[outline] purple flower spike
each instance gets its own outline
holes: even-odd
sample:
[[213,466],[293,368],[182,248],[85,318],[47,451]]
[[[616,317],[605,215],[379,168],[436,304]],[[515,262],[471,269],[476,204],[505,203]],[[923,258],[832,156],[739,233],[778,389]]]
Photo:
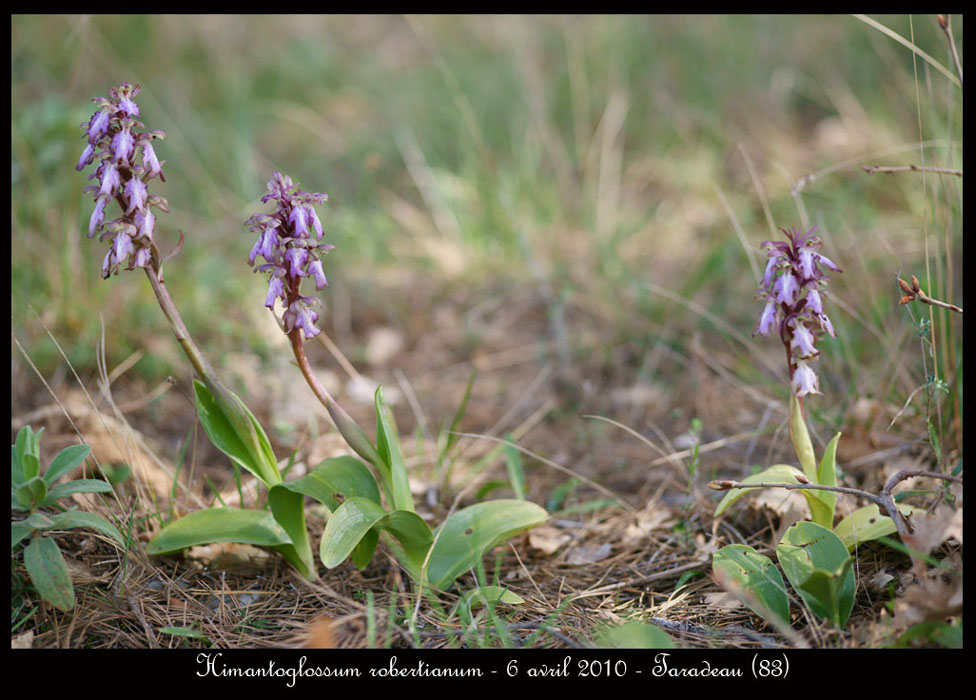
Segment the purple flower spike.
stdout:
[[835,337],[833,326],[824,311],[823,291],[829,278],[820,267],[841,273],[841,269],[819,252],[822,242],[811,230],[804,234],[797,230],[783,230],[788,241],[766,241],[762,244],[768,258],[766,267],[757,297],[766,301],[756,332],[760,335],[768,335],[774,324],[779,323],[779,336],[789,352],[792,390],[797,397],[819,392],[817,375],[808,363],[818,355],[816,344],[823,333]]
[[[94,192],[95,205],[89,221],[88,237],[93,237],[101,230],[100,240],[111,239],[111,247],[103,262],[102,276],[107,277],[118,272],[121,265],[126,264],[126,269],[153,266],[153,237],[156,220],[151,208],[168,211],[166,199],[149,193],[148,182],[156,177],[163,178],[161,165],[149,141],[166,136],[160,131],[138,131],[145,127],[138,119],[140,111],[134,100],[140,89],[138,85],[124,83],[110,90],[110,98],[95,98],[97,109],[89,121],[82,125],[87,144],[76,166],[79,171],[94,162],[99,161],[94,173],[89,179],[98,179],[98,185],[86,188],[85,192]],[[105,222],[106,208],[114,200],[123,210],[120,218]],[[140,148],[142,153],[142,165],[135,162]]]
[[300,287],[304,278],[313,277],[317,289],[323,289],[327,284],[321,257],[335,247],[330,244],[312,241],[310,226],[319,241],[324,234],[321,222],[314,207],[326,201],[327,195],[303,192],[290,177],[275,171],[267,181],[267,193],[262,199],[262,203],[275,202],[275,211],[269,214],[259,213],[250,217],[244,224],[258,237],[249,254],[248,263],[253,266],[258,256],[264,257],[266,264],[259,265],[256,271],[268,272],[270,276],[265,306],[273,310],[276,299],[281,299],[285,306],[282,322],[286,334],[300,328],[307,340],[321,332],[315,325],[320,316],[309,306],[316,300],[301,295]]

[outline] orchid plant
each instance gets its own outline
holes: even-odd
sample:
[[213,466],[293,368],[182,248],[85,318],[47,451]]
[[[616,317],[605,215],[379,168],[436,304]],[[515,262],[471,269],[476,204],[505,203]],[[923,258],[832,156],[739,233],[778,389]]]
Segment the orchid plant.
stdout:
[[[826,271],[842,272],[838,266],[820,252],[822,240],[813,233],[782,229],[788,240],[763,242],[768,260],[757,298],[765,302],[756,333],[765,337],[776,329],[786,354],[790,377],[789,432],[800,467],[779,463],[737,482],[722,480],[710,482],[713,489],[728,491],[713,513],[717,518],[752,488],[796,488],[802,491],[810,511],[810,521],[802,521],[789,528],[777,547],[777,557],[791,583],[815,614],[841,627],[853,608],[855,584],[850,553],[859,544],[897,532],[898,524],[889,516],[881,514],[877,503],[857,509],[834,526],[837,492],[856,492],[837,485],[836,452],[841,433],[836,433],[828,443],[818,464],[804,417],[804,397],[820,394],[819,381],[813,365],[819,354],[817,344],[824,336],[837,337],[824,307],[829,278]],[[714,556],[713,565],[716,577],[743,591],[752,610],[780,623],[789,623],[788,600],[780,573],[768,558],[745,545],[733,544],[723,548]],[[897,506],[902,513],[911,513],[912,507],[905,505]]]
[[[264,203],[275,201],[275,212],[255,214],[244,223],[258,238],[247,260],[252,267],[261,258],[265,259],[255,270],[269,275],[265,305],[273,311],[279,301],[283,309],[281,327],[290,339],[294,356],[310,388],[325,406],[342,437],[356,455],[326,459],[300,479],[285,483],[266,432],[242,400],[224,385],[191,338],[164,283],[162,263],[182,248],[182,232],[178,249],[163,259],[155,240],[155,210],[168,212],[166,200],[148,192],[151,179],[164,177],[152,143],[164,136],[163,132],[145,131],[135,99],[140,86],[125,83],[96,99],[97,110],[83,126],[87,144],[76,166],[79,171],[99,161],[90,178],[98,182],[88,189],[96,199],[88,234],[111,242],[101,270],[105,279],[121,271],[142,268],[172,329],[199,378],[193,381],[197,413],[210,441],[238,467],[250,472],[268,489],[267,510],[218,507],[199,510],[166,524],[146,548],[150,554],[168,554],[199,544],[227,541],[265,546],[280,552],[302,575],[312,580],[318,576],[305,519],[304,502],[306,495],[323,504],[330,513],[319,551],[322,564],[331,569],[349,558],[361,569],[370,562],[381,537],[415,581],[443,590],[497,544],[547,519],[543,508],[523,500],[501,500],[479,503],[453,513],[435,531],[415,512],[398,438],[380,387],[375,394],[376,434],[375,443],[318,381],[304,352],[304,341],[320,334],[317,298],[301,294],[302,281],[310,277],[319,291],[327,286],[322,257],[335,247],[323,241],[324,231],[315,207],[327,202],[327,195],[304,192],[288,177],[276,171],[268,181]],[[120,210],[118,217],[106,222],[106,213],[113,200]]]

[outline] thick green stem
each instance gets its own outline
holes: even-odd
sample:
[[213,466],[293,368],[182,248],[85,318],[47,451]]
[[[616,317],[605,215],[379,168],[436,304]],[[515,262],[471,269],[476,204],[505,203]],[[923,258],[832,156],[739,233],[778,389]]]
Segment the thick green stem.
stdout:
[[375,465],[380,464],[381,460],[375,448],[364,431],[327,391],[313,371],[306,356],[300,328],[294,328],[288,334],[297,363],[307,383],[321,403],[325,406],[337,428],[349,446],[364,459]]
[[162,310],[170,324],[174,334],[194,368],[201,377],[209,383],[216,381],[216,373],[207,361],[194,342],[181,318],[160,274],[151,267],[145,267],[145,271]]

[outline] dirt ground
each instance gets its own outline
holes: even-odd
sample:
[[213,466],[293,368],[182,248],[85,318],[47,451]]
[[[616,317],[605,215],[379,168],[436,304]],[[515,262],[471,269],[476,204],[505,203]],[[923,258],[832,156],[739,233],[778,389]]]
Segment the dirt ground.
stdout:
[[[485,561],[486,575],[525,599],[523,604],[498,609],[514,646],[587,647],[600,627],[632,618],[655,623],[685,648],[869,646],[890,638],[893,604],[913,582],[909,557],[876,543],[859,551],[858,596],[850,624],[841,633],[818,621],[794,597],[792,630],[774,630],[711,579],[711,555],[725,543],[747,543],[768,554],[787,525],[801,515],[795,498],[764,491],[718,520],[711,516],[719,496],[706,487],[712,478],[742,478],[752,466],[791,461],[785,402],[737,378],[739,361],[723,337],[696,329],[656,328],[636,317],[626,329],[599,302],[577,297],[557,312],[540,287],[468,286],[403,279],[384,290],[385,305],[357,307],[354,322],[336,302],[328,343],[310,344],[310,357],[321,378],[362,426],[372,425],[371,386],[380,381],[393,407],[421,515],[438,523],[460,493],[462,505],[473,502],[480,488],[507,479],[504,458],[482,459],[506,437],[521,446],[528,498],[556,509],[548,523],[497,548]],[[12,429],[43,426],[42,461],[83,436],[101,466],[129,464],[133,475],[117,488],[118,500],[75,495],[79,506],[133,525],[138,538],[125,557],[100,536],[76,529],[57,538],[72,570],[78,605],[66,615],[44,604],[11,636],[36,648],[282,647],[469,646],[480,643],[457,615],[448,616],[457,592],[417,603],[414,587],[382,547],[364,571],[347,562],[308,583],[278,556],[247,546],[198,547],[182,556],[149,558],[142,548],[155,532],[153,515],[171,503],[182,513],[212,502],[214,486],[229,506],[241,501],[227,460],[210,445],[195,421],[188,374],[171,338],[147,340],[147,352],[172,353],[176,380],[151,387],[128,371],[112,377],[111,392],[99,392],[97,377],[86,378],[87,397],[69,371],[51,378],[49,393],[20,355],[14,355]],[[278,458],[296,451],[293,476],[326,457],[348,453],[285,352],[263,364],[245,352],[223,356],[215,363],[269,430]],[[894,434],[874,429],[886,408],[867,404],[847,419],[841,457],[849,485],[875,490],[894,469],[924,464],[929,454],[910,423]],[[435,468],[440,428],[450,424],[473,370],[477,373],[448,476]],[[702,420],[699,461],[689,492],[688,471],[693,416]],[[308,514],[314,552],[326,519],[310,504]],[[242,491],[247,506],[259,497],[247,476]],[[939,555],[961,558],[961,545],[951,541]],[[485,497],[511,496],[504,483]],[[416,614],[416,637],[404,621]],[[458,583],[469,588],[476,580],[468,573]],[[167,632],[167,627],[194,631],[196,636]],[[181,461],[181,444],[189,434],[190,443]]]

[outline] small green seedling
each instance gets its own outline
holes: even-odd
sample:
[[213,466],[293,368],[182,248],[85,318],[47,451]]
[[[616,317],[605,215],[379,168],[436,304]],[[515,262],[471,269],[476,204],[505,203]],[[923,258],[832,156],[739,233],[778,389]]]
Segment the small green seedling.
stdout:
[[[23,562],[34,586],[43,599],[63,611],[71,610],[75,603],[74,589],[64,557],[52,536],[54,532],[76,528],[88,528],[106,535],[125,549],[127,542],[117,528],[98,515],[61,506],[57,501],[74,493],[110,492],[113,488],[106,481],[82,479],[57,484],[58,479],[67,474],[83,463],[90,453],[90,446],[76,445],[63,449],[54,459],[45,473],[40,475],[39,439],[43,429],[35,433],[29,425],[20,430],[12,447],[12,511],[28,514],[26,518],[11,521],[11,540],[12,552],[25,538],[30,540],[23,550]],[[43,512],[43,509],[58,508],[58,513]]]

